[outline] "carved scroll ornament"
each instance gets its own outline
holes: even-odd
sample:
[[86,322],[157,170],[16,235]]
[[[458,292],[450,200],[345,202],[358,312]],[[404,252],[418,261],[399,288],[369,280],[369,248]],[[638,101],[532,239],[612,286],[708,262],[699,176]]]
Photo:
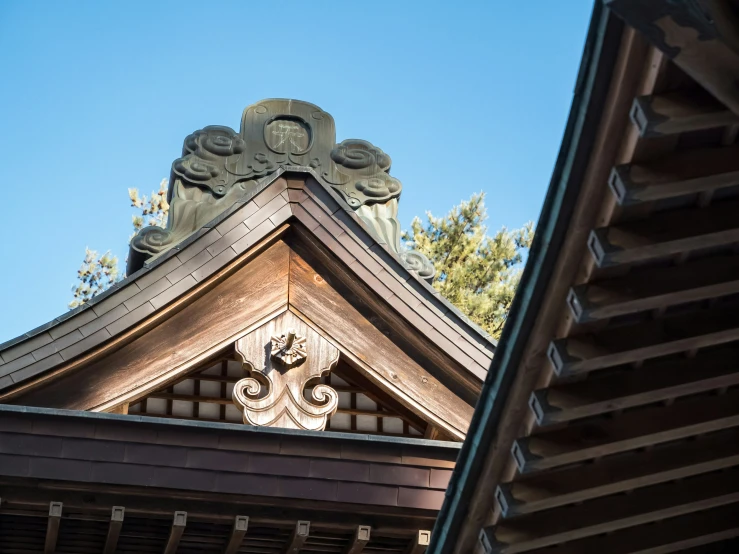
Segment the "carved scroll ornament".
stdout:
[[[329,386],[316,383],[320,377],[330,372],[338,360],[339,352],[335,347],[291,313],[287,311],[237,342],[236,349],[250,375],[234,384],[233,401],[243,412],[244,424],[310,430],[323,430],[329,417],[336,411],[338,404],[338,393]],[[306,388],[309,384],[314,385],[309,399],[306,399]]]
[[250,106],[244,111],[239,134],[225,126],[209,126],[193,133],[185,139],[182,156],[173,163],[168,194],[170,213],[166,228],[144,227],[131,241],[128,268],[129,275],[140,268],[145,261],[164,252],[201,228],[256,188],[257,180],[276,171],[281,167],[300,168],[314,173],[323,184],[337,192],[365,223],[378,240],[397,254],[408,269],[425,279],[434,276],[433,266],[421,253],[404,250],[400,243],[401,230],[397,215],[398,202],[402,188],[400,181],[390,175],[391,159],[386,153],[369,142],[352,138],[335,145],[335,127],[333,117],[315,105],[295,100],[269,99]]

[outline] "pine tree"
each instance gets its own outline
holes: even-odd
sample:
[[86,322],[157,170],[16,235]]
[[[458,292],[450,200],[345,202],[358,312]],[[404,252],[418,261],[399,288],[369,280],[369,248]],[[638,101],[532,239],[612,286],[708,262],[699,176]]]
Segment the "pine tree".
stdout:
[[480,193],[454,207],[445,217],[437,218],[428,213],[425,226],[417,216],[413,221],[410,232],[403,233],[406,245],[422,252],[434,263],[436,271],[432,286],[471,319],[494,337],[499,338],[520,279],[523,255],[530,246],[533,238],[533,224],[529,223],[519,229],[508,230],[505,226],[491,236],[487,236],[487,228],[484,224],[487,218],[484,202],[484,194]]
[[[77,283],[72,287],[73,299],[68,305],[71,310],[87,302],[95,296],[101,293],[121,279],[118,267],[118,258],[107,251],[101,256],[96,251],[86,248],[83,262],[77,273]],[[150,197],[141,196],[137,188],[128,189],[131,205],[141,212],[132,216],[133,232],[130,238],[144,226],[145,218],[149,217],[146,225],[165,227],[169,210],[169,205],[166,198],[168,183],[167,179],[163,179],[160,183],[159,190],[151,193]]]

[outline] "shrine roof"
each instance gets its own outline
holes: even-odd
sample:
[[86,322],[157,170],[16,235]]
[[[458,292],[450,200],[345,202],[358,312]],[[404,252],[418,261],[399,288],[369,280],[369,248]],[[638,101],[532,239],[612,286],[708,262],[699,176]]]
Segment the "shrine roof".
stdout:
[[261,240],[289,222],[298,222],[304,227],[349,268],[353,275],[386,301],[412,326],[478,379],[484,379],[496,344],[490,335],[473,323],[414,271],[386,244],[380,242],[354,210],[310,168],[286,166],[258,180],[251,190],[225,210],[188,237],[145,263],[142,267],[87,303],[0,346],[0,391],[11,391],[26,382],[71,362],[124,334],[223,269]]
[[124,486],[156,487],[164,491],[183,490],[201,494],[249,494],[276,498],[372,505],[384,509],[408,508],[426,510],[438,510],[443,500],[445,486],[461,443],[325,431],[319,434],[300,430],[197,421],[169,420],[150,417],[7,405],[0,405],[0,444],[14,445],[0,453],[0,477],[47,479]]

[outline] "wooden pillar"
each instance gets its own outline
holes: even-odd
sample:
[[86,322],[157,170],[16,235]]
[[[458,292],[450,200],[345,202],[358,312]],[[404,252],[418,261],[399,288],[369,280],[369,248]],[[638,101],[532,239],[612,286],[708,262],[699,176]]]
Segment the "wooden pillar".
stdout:
[[234,522],[228,544],[224,550],[224,554],[236,554],[240,548],[243,538],[247,531],[249,518],[246,516],[236,516]]
[[174,514],[170,535],[164,550],[164,554],[175,554],[177,550],[180,540],[186,526],[187,512],[181,511],[176,511]]
[[344,554],[360,554],[364,549],[370,539],[371,527],[360,525],[357,528],[352,539],[347,548]]
[[124,518],[124,507],[118,506],[113,506],[111,513],[111,517],[107,536],[103,554],[114,554],[116,549]]
[[54,554],[56,547],[63,505],[61,502],[51,502],[49,508],[49,512],[44,550],[44,554]]
[[288,542],[285,554],[297,554],[308,538],[310,530],[310,521],[298,521]]

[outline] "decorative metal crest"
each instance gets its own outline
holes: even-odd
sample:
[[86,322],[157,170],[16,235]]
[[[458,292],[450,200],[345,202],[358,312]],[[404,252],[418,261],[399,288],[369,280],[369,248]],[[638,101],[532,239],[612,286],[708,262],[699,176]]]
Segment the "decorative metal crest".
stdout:
[[295,100],[269,99],[245,108],[239,133],[225,126],[208,126],[190,135],[185,139],[182,156],[173,162],[168,194],[170,213],[166,228],[145,227],[132,238],[127,271],[129,275],[141,267],[145,261],[164,252],[209,222],[255,188],[259,179],[286,166],[303,168],[313,171],[324,184],[336,191],[367,225],[376,238],[397,253],[407,268],[425,278],[433,275],[433,266],[422,254],[416,253],[411,257],[401,248],[397,206],[402,187],[400,181],[390,175],[391,158],[379,148],[364,140],[350,138],[335,145],[335,125],[331,115],[312,104]]

